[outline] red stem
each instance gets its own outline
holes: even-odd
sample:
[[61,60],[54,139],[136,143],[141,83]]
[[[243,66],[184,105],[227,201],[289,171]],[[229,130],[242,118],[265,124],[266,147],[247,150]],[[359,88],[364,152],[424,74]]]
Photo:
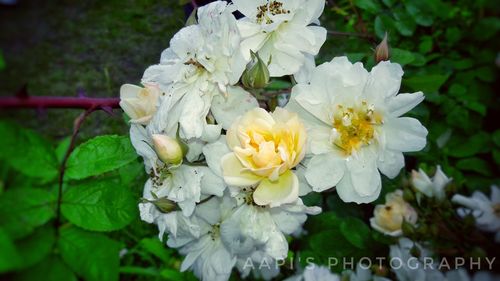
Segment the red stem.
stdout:
[[114,108],[118,108],[120,99],[118,98],[100,98],[78,97],[58,97],[36,96],[31,96],[27,97],[10,97],[0,98],[0,108],[72,108],[87,109]]

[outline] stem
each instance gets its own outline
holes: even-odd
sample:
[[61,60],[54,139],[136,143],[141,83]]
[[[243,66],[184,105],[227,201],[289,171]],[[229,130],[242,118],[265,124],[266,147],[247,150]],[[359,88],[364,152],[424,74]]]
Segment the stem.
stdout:
[[65,167],[68,159],[75,145],[76,138],[79,132],[81,126],[86,117],[90,115],[94,110],[95,112],[96,107],[89,107],[85,112],[81,113],[79,117],[75,120],[73,132],[71,137],[70,144],[66,152],[62,162],[60,166],[59,173],[59,179],[58,194],[56,210],[56,220],[55,218],[56,235],[59,235],[59,227],[61,223],[61,210],[62,196],[63,182],[65,171]]
[[375,39],[373,35],[366,33],[355,33],[349,32],[331,31],[327,31],[328,34],[334,36],[351,36],[363,38],[369,40],[373,40]]
[[0,108],[74,108],[87,109],[112,108],[118,108],[120,99],[118,98],[100,98],[78,97],[59,97],[37,96],[30,96],[26,97],[12,97],[0,98]]
[[193,9],[197,9],[198,7],[198,3],[197,5],[196,0],[191,0],[191,4],[193,8]]

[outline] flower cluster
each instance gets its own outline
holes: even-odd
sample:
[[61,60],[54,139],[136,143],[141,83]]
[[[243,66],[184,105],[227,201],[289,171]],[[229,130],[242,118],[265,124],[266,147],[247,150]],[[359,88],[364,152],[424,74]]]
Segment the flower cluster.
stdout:
[[[251,273],[267,280],[279,274],[279,268],[251,270],[247,265],[248,261],[271,263],[286,258],[288,253],[288,235],[304,235],[302,227],[308,216],[322,212],[319,207],[306,207],[300,197],[312,191],[319,192],[334,188],[344,202],[368,203],[378,199],[382,186],[380,173],[393,179],[404,166],[403,152],[420,151],[426,144],[427,131],[417,119],[401,116],[423,101],[423,93],[398,94],[403,72],[400,65],[386,61],[380,63],[369,72],[359,63],[350,63],[346,57],[339,57],[316,67],[314,58],[326,39],[326,30],[318,24],[325,0],[263,1],[234,0],[233,4],[217,1],[199,8],[196,23],[182,28],[173,37],[168,48],[162,52],[160,62],[146,69],[141,82],[144,87],[126,84],[121,89],[121,106],[130,119],[130,138],[137,152],[144,160],[145,169],[149,176],[139,206],[142,220],[158,225],[160,239],[167,235],[167,245],[186,255],[180,270],[191,269],[201,280],[228,280],[233,268],[238,269],[244,278]],[[376,208],[372,225],[393,235],[400,235],[403,221],[416,223],[416,215],[398,192],[387,196],[386,205]],[[264,87],[271,77],[279,77],[292,74],[297,83],[293,86],[289,103],[285,107],[261,108],[251,89]],[[245,16],[237,20],[233,14],[237,10]]]

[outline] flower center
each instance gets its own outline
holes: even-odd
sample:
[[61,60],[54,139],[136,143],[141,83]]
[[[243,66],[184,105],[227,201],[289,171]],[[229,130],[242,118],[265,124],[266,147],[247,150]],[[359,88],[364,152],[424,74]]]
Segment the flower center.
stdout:
[[348,155],[349,155],[358,150],[363,146],[370,144],[374,138],[375,132],[375,126],[382,124],[382,116],[374,111],[373,106],[368,106],[364,100],[360,107],[345,107],[341,105],[338,105],[338,109],[335,114],[333,122],[334,132],[332,136],[332,142],[341,149]]
[[283,14],[289,14],[290,12],[289,10],[283,9],[283,3],[276,1],[271,1],[269,4],[263,5],[257,7],[257,23],[261,24],[265,20],[266,24],[272,24],[273,20],[269,17],[269,13],[274,16],[276,15]]
[[220,234],[220,223],[216,223],[218,224],[213,225],[211,230],[208,232],[211,237],[212,241],[214,241],[219,238]]

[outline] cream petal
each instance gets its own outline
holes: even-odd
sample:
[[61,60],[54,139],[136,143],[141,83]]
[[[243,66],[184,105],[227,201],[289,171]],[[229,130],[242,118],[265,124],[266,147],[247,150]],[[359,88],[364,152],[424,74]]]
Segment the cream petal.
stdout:
[[278,180],[273,182],[268,179],[262,180],[258,186],[253,194],[253,198],[255,203],[262,206],[266,205],[270,205],[270,207],[274,207],[279,206],[283,204],[295,202],[298,198],[299,184],[297,176],[291,171],[288,171],[283,174],[279,176]]
[[222,165],[223,176],[225,181],[228,185],[241,186],[250,186],[255,184],[262,180],[262,178],[246,170],[245,169],[234,153],[229,153],[222,157],[221,161]]

